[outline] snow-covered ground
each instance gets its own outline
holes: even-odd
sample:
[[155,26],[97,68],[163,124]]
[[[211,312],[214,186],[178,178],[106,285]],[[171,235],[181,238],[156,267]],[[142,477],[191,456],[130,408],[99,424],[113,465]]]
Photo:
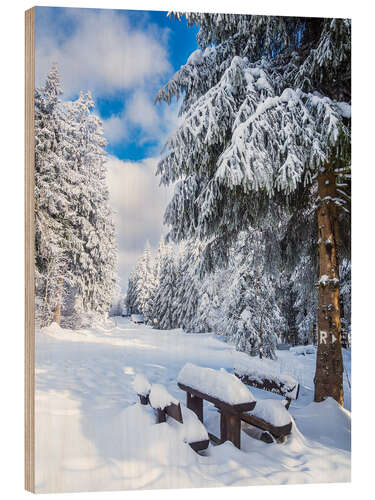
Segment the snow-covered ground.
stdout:
[[[183,440],[179,423],[172,421],[156,425],[151,407],[140,406],[132,384],[136,374],[144,374],[151,383],[163,384],[174,398],[185,403],[185,393],[179,390],[176,382],[179,371],[188,362],[205,367],[232,370],[238,355],[232,347],[214,334],[185,334],[181,330],[157,331],[143,325],[136,325],[124,318],[116,318],[116,325],[76,331],[64,330],[55,325],[37,333],[36,356],[36,491],[41,492],[55,492],[213,486],[329,482],[350,481],[350,412],[351,402],[348,381],[351,370],[350,354],[345,351],[345,409],[341,409],[333,400],[318,404],[312,402],[315,354],[298,355],[288,351],[278,351],[278,366],[281,372],[296,377],[301,383],[300,398],[292,403],[290,411],[295,420],[292,433],[284,444],[267,444],[251,438],[242,431],[240,451],[228,442],[218,446],[210,445],[203,455],[197,455]],[[218,435],[218,413],[208,403],[204,410],[205,426]],[[257,400],[280,397],[266,392],[250,388]]]

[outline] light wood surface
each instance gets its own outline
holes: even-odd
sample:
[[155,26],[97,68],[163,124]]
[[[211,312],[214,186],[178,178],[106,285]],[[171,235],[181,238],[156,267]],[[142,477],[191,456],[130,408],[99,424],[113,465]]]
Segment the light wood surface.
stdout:
[[25,490],[35,492],[35,424],[34,420],[35,396],[35,380],[34,357],[35,352],[34,297],[34,136],[34,96],[35,74],[35,52],[34,23],[35,15],[34,8],[25,11]]

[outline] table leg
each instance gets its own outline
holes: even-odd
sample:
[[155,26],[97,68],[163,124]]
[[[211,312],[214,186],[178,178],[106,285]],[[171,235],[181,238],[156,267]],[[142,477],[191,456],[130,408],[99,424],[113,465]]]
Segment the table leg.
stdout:
[[228,440],[232,442],[236,447],[240,449],[241,422],[239,415],[229,413],[225,413],[221,412],[221,420],[220,424],[221,436],[221,441],[223,442]]
[[161,423],[166,422],[166,414],[165,409],[160,409],[159,407],[157,410],[157,423]]
[[202,423],[203,423],[203,399],[193,395],[188,392],[187,393],[187,408],[188,408],[194,412]]

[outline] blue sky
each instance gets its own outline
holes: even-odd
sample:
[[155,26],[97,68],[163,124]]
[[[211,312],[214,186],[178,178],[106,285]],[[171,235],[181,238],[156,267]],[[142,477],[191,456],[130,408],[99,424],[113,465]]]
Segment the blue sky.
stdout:
[[96,112],[101,118],[108,143],[108,183],[111,204],[114,209],[119,253],[119,272],[121,288],[126,289],[128,275],[148,240],[154,249],[165,230],[162,223],[164,210],[172,194],[172,188],[159,187],[159,179],[154,175],[162,145],[178,123],[178,103],[154,105],[153,100],[157,92],[180,67],[197,47],[196,39],[197,27],[188,28],[185,20],[177,22],[167,17],[166,12],[36,7],[36,85],[42,84],[51,65],[57,62],[62,79],[64,100],[74,99],[80,91],[91,91],[96,104]]
[[[37,84],[41,84],[52,61],[58,62],[63,81],[65,98],[74,98],[79,90],[91,90],[97,106],[97,111],[103,120],[109,141],[108,153],[122,159],[140,160],[158,152],[160,147],[160,136],[165,137],[165,121],[171,118],[168,110],[163,112],[164,104],[158,105],[149,113],[154,116],[147,118],[147,112],[143,120],[136,116],[134,100],[143,109],[148,110],[158,89],[185,63],[188,57],[197,47],[196,39],[197,27],[188,28],[185,20],[177,22],[167,17],[167,12],[149,11],[59,8],[49,7],[37,7],[36,22]],[[114,51],[113,64],[107,64],[103,70],[103,82],[100,84],[100,68],[105,59],[112,57]],[[141,70],[137,73],[133,68],[138,65],[137,57],[141,51]],[[157,128],[152,125],[157,117],[164,121]],[[121,52],[128,49],[130,55],[122,61]],[[103,38],[96,45],[94,40],[98,34]],[[131,76],[130,81],[126,77],[128,63]],[[111,24],[114,28],[111,36]],[[81,67],[77,73],[77,64]],[[120,129],[123,124],[123,135]],[[92,68],[95,63],[96,71]]]

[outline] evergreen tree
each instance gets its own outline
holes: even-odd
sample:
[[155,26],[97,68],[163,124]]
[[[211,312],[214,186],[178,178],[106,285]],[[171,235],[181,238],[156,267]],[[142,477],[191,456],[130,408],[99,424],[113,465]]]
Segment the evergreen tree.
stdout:
[[348,232],[348,191],[338,187],[340,175],[350,169],[350,20],[320,19],[191,13],[186,15],[189,23],[199,25],[198,42],[201,48],[191,55],[187,62],[158,94],[157,100],[169,101],[183,93],[182,122],[166,143],[166,153],[159,163],[158,172],[165,185],[178,181],[174,196],[167,209],[165,219],[171,226],[170,236],[176,241],[196,237],[207,242],[206,258],[207,267],[228,254],[228,248],[241,230],[259,225],[271,211],[270,201],[291,214],[299,211],[311,192],[311,183],[316,183],[318,190],[316,218],[319,235],[318,241],[319,267],[318,350],[315,383],[315,401],[321,401],[330,395],[343,405],[341,334],[339,303],[339,275],[338,246]]
[[60,323],[63,304],[76,301],[71,308],[70,322],[77,323],[84,314],[90,323],[95,316],[103,316],[110,310],[116,279],[116,256],[114,226],[108,199],[105,162],[106,155],[104,149],[106,142],[100,120],[91,111],[95,106],[89,94],[81,94],[75,102],[61,103],[59,97],[62,93],[57,68],[53,67],[48,75],[45,86],[35,90],[35,211],[36,227],[35,242],[37,314],[42,325],[49,324],[53,320]]
[[69,191],[66,183],[67,171],[67,166],[63,158],[63,151],[66,129],[66,124],[61,112],[59,97],[62,93],[59,74],[56,66],[53,66],[47,77],[45,86],[35,89],[35,257],[36,279],[36,316],[37,322],[44,326],[54,320],[60,322],[61,307],[64,297],[64,283],[72,281],[73,277],[66,272],[68,257],[66,240],[70,232],[70,228],[65,215],[70,209]]
[[126,300],[126,307],[130,314],[135,314],[139,313],[139,311],[137,307],[137,292],[136,294],[137,286],[137,277],[136,270],[133,270],[130,274],[128,281],[128,284]]
[[176,268],[172,245],[166,245],[161,256],[160,267],[160,279],[155,296],[154,309],[155,328],[160,329],[170,329],[177,328],[175,311],[177,306],[175,297],[176,291]]
[[253,356],[257,355],[260,357],[275,358],[275,354],[277,335],[283,328],[285,321],[276,300],[276,281],[268,271],[266,267],[266,240],[261,231],[252,231],[240,233],[237,243],[232,251],[231,264],[230,263],[232,280],[228,292],[228,298],[225,303],[226,320],[224,324],[226,336],[236,345],[237,349],[248,353]]
[[198,310],[199,294],[199,282],[198,269],[200,256],[202,248],[201,241],[190,239],[184,245],[180,255],[176,281],[176,298],[175,323],[178,327],[182,328],[187,332],[204,332],[209,330],[206,322],[202,320],[202,310]]
[[153,304],[155,292],[155,277],[154,264],[151,253],[149,242],[147,242],[144,252],[137,266],[137,281],[136,286],[137,308],[144,316],[145,324],[153,324]]
[[81,93],[76,101],[64,103],[64,114],[68,125],[67,138],[64,150],[64,158],[70,168],[69,187],[72,208],[68,214],[70,224],[72,228],[72,236],[69,241],[70,259],[70,271],[75,274],[74,293],[81,302],[85,315],[103,315],[109,311],[116,283],[116,259],[115,232],[112,212],[109,206],[109,197],[106,179],[106,154],[104,148],[107,142],[104,136],[102,124],[98,117],[92,113],[94,106],[90,93],[85,94]]

